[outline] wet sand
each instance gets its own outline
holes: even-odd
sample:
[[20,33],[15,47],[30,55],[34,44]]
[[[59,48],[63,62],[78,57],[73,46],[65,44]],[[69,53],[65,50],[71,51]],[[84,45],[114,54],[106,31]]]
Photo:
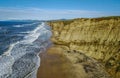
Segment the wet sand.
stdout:
[[70,78],[70,71],[71,67],[70,63],[67,59],[63,54],[62,52],[63,52],[60,48],[54,47],[52,47],[47,50],[47,51],[40,54],[41,60],[40,68],[38,70],[37,78]]

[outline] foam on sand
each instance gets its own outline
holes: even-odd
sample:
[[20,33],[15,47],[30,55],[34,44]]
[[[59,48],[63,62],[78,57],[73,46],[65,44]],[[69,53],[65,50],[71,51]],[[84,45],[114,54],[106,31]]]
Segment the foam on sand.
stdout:
[[40,59],[38,55],[39,55],[39,53],[46,49],[50,43],[50,40],[49,40],[51,36],[52,35],[49,27],[43,22],[42,24],[38,26],[35,30],[31,31],[24,39],[24,40],[16,42],[17,43],[11,44],[11,45],[8,51],[3,54],[0,58],[0,78],[36,78],[36,74],[38,69],[40,65]]

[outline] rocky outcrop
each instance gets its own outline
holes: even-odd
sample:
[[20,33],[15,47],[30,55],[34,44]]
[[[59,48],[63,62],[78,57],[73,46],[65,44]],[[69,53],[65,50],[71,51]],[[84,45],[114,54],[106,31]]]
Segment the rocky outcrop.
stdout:
[[120,76],[120,17],[104,17],[102,18],[83,18],[70,20],[62,21],[54,21],[48,22],[52,29],[53,35],[51,39],[54,43],[58,45],[65,46],[67,50],[76,50],[80,52],[81,52],[89,57],[94,59],[101,63],[105,68],[108,73],[115,78],[119,78]]
[[100,63],[94,59],[87,56],[79,51],[73,50],[65,52],[65,56],[70,60],[73,66],[73,69],[70,70],[74,73],[71,73],[75,76],[72,78],[112,78],[110,76],[105,70],[104,66]]

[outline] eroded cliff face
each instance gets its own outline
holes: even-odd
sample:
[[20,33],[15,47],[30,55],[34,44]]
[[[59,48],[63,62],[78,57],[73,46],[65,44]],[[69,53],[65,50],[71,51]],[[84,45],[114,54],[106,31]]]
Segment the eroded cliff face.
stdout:
[[64,21],[54,21],[48,22],[52,29],[53,35],[51,39],[54,43],[58,45],[65,46],[67,50],[76,50],[83,53],[84,54],[95,59],[103,64],[103,65],[108,73],[115,78],[119,78],[120,76],[120,17],[107,17],[103,18],[86,18],[76,19]]

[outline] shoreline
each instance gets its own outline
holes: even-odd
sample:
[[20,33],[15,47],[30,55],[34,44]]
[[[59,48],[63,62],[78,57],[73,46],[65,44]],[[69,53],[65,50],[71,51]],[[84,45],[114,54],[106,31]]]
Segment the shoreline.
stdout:
[[46,52],[40,53],[40,55],[41,61],[40,66],[37,73],[37,78],[71,78],[70,75],[71,77],[70,73],[71,74],[70,70],[72,66],[71,65],[70,61],[68,61],[68,59],[64,56],[62,52],[64,51],[60,48],[55,46],[53,46],[49,48],[48,49]]
[[[69,71],[70,71],[69,75],[71,76],[67,78],[110,78],[114,77],[115,78],[119,78],[120,74],[120,70],[119,57],[120,59],[119,50],[119,36],[115,35],[113,35],[119,33],[119,20],[120,18],[118,17],[112,18],[114,17],[108,17],[110,18],[104,17],[106,18],[90,18],[92,19],[86,18],[81,18],[70,20],[52,21],[48,22],[48,25],[51,27],[53,35],[52,33],[51,41],[55,44],[56,47],[53,47],[56,49],[52,50],[48,49],[49,50],[47,53],[46,58],[43,58],[41,60],[43,59],[43,61],[52,59],[50,62],[47,62],[43,63],[43,67],[42,66],[40,70],[43,70],[43,71],[40,72],[43,73],[44,70],[47,71],[47,74],[46,72],[43,74],[48,75],[48,72],[53,72],[50,70],[52,70],[52,64],[51,67],[50,66],[51,61],[53,63],[53,67],[56,63],[56,62],[53,62],[54,60],[55,58],[54,59],[51,58],[57,55],[57,57],[61,55],[63,55],[62,59],[65,59],[70,62],[67,66],[71,65]],[[47,77],[42,77],[45,78],[58,78],[56,77],[50,77],[52,74]],[[47,64],[51,69],[47,69],[45,70],[44,68],[47,67]],[[62,67],[57,65],[56,64],[57,68]],[[59,61],[58,63],[60,63],[60,59],[57,61]],[[58,72],[60,71],[58,70],[54,70]],[[56,73],[53,73],[53,75],[55,74],[56,76]],[[50,52],[49,51],[52,51],[52,53]],[[50,57],[50,58],[47,57],[51,56]],[[109,30],[111,31],[106,31]],[[109,39],[108,37],[109,35]],[[59,52],[60,50],[60,54]]]
[[68,49],[64,46],[55,45],[55,46],[50,47],[47,51],[40,54],[41,61],[40,66],[37,73],[37,78],[97,78],[95,77],[100,78],[111,78],[108,73],[104,70],[103,66],[95,60],[91,58],[90,58],[84,54],[79,52],[80,51],[72,50],[66,50]]

